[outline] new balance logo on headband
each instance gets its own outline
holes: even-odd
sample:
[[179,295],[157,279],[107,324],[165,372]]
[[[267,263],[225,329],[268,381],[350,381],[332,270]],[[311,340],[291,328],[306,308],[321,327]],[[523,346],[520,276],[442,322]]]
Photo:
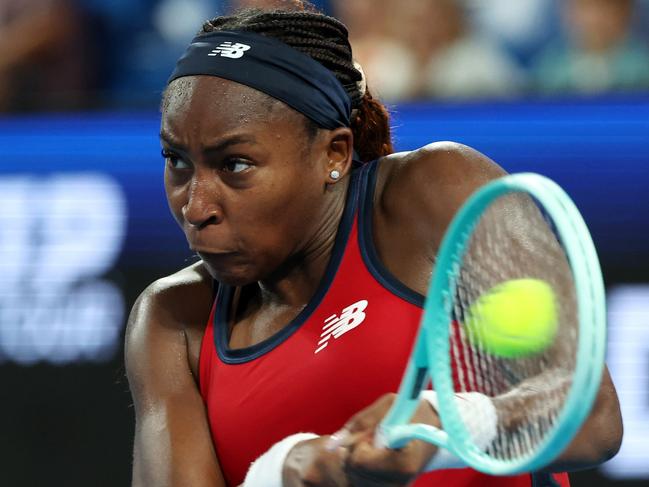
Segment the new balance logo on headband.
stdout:
[[222,57],[226,57],[235,59],[240,58],[245,54],[243,53],[251,48],[252,46],[240,43],[231,44],[233,43],[229,41],[227,41],[222,43],[216,48],[211,51],[207,56],[215,56],[219,55]]

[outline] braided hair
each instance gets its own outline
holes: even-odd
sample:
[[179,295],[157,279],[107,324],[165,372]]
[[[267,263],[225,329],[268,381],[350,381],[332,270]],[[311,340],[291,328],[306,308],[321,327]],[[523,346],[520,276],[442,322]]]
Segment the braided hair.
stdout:
[[[336,19],[317,12],[307,2],[293,1],[289,7],[273,10],[245,9],[228,16],[221,16],[205,22],[199,34],[223,30],[238,30],[252,32],[279,40],[319,62],[333,73],[340,82],[351,99],[352,109],[351,127],[354,137],[354,147],[362,161],[369,161],[394,152],[391,140],[388,111],[380,102],[373,98],[368,90],[361,92],[362,73],[354,66],[351,47],[348,40],[348,31],[344,24]],[[305,117],[309,134],[316,134],[318,129],[316,124]]]

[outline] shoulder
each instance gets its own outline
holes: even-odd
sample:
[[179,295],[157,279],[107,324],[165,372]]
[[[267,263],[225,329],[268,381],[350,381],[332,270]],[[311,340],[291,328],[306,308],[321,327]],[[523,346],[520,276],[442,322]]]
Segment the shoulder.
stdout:
[[[125,340],[125,366],[133,394],[139,397],[154,398],[159,391],[173,390],[175,386],[166,384],[156,370],[165,370],[167,379],[175,374],[183,375],[188,370],[197,377],[198,352],[201,338],[210,311],[213,295],[211,278],[200,262],[173,274],[158,280],[147,287],[135,302],[128,321]],[[173,384],[180,384],[183,380],[178,380]]]
[[388,172],[389,180],[392,184],[405,184],[417,186],[422,183],[420,178],[425,178],[426,185],[434,184],[443,185],[450,183],[455,184],[474,181],[481,183],[504,174],[504,170],[493,161],[485,155],[470,147],[456,142],[443,141],[429,144],[413,151],[394,154],[381,160],[382,170]]
[[140,295],[133,308],[134,313],[139,313],[151,311],[150,307],[162,310],[171,311],[181,304],[183,309],[190,311],[198,304],[203,302],[209,305],[212,299],[212,280],[200,261],[175,273],[157,280],[148,286]]
[[209,312],[213,297],[213,287],[212,280],[200,261],[173,274],[157,280],[151,284],[140,294],[133,307],[128,321],[126,338],[127,346],[138,339],[140,331],[149,330],[153,328],[168,328],[184,329],[189,326],[204,326]]
[[418,218],[424,218],[428,221],[448,222],[468,196],[487,182],[504,175],[505,171],[493,161],[481,153],[465,145],[452,142],[435,142],[412,152],[395,154],[381,161],[380,175],[377,187],[377,198],[384,209],[388,212],[398,214],[405,214]]
[[460,144],[448,142],[438,142],[414,151],[394,154],[380,159],[374,194],[372,215],[373,241],[381,262],[394,277],[409,288],[423,294],[427,287],[430,274],[430,266],[421,264],[433,261],[448,225],[462,203],[479,187],[491,180],[504,175],[504,171],[487,157],[475,150]]
[[197,298],[202,294],[206,293],[210,295],[212,288],[212,280],[204,267],[203,262],[198,262],[175,273],[156,280],[143,291],[137,300],[136,305],[145,302],[154,302],[159,305],[166,306],[173,305],[174,302],[188,298],[193,301],[192,297]]

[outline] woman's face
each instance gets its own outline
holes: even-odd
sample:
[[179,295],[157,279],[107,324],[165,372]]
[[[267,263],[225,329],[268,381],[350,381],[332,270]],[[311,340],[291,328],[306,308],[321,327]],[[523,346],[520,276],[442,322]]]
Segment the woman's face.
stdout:
[[266,278],[281,269],[282,265],[309,245],[310,238],[315,232],[325,199],[328,157],[326,144],[320,135],[309,137],[302,116],[285,105],[256,90],[237,83],[210,76],[195,76],[175,80],[168,89],[163,105],[161,137],[165,162],[165,189],[171,211],[184,232],[191,249],[197,252],[214,278],[232,285],[241,285]]

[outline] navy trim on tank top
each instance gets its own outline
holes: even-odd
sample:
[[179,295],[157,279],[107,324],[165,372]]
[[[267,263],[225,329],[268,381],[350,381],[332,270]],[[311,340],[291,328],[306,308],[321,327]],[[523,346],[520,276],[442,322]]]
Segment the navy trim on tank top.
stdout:
[[378,160],[368,163],[363,173],[360,192],[361,196],[360,203],[358,225],[359,245],[362,257],[368,269],[375,279],[390,292],[412,304],[420,307],[424,305],[425,297],[401,283],[381,262],[375,247],[372,228],[373,202],[378,169]]
[[364,167],[352,172],[342,218],[339,224],[331,257],[320,285],[307,305],[289,324],[272,336],[265,340],[252,346],[238,349],[230,349],[228,343],[228,318],[234,290],[231,286],[221,284],[218,289],[216,298],[217,308],[214,314],[214,340],[217,353],[220,359],[226,364],[238,364],[251,361],[269,352],[286,340],[306,322],[321,302],[334,279],[346,248],[356,212],[359,196],[360,179],[359,174],[364,172]]

